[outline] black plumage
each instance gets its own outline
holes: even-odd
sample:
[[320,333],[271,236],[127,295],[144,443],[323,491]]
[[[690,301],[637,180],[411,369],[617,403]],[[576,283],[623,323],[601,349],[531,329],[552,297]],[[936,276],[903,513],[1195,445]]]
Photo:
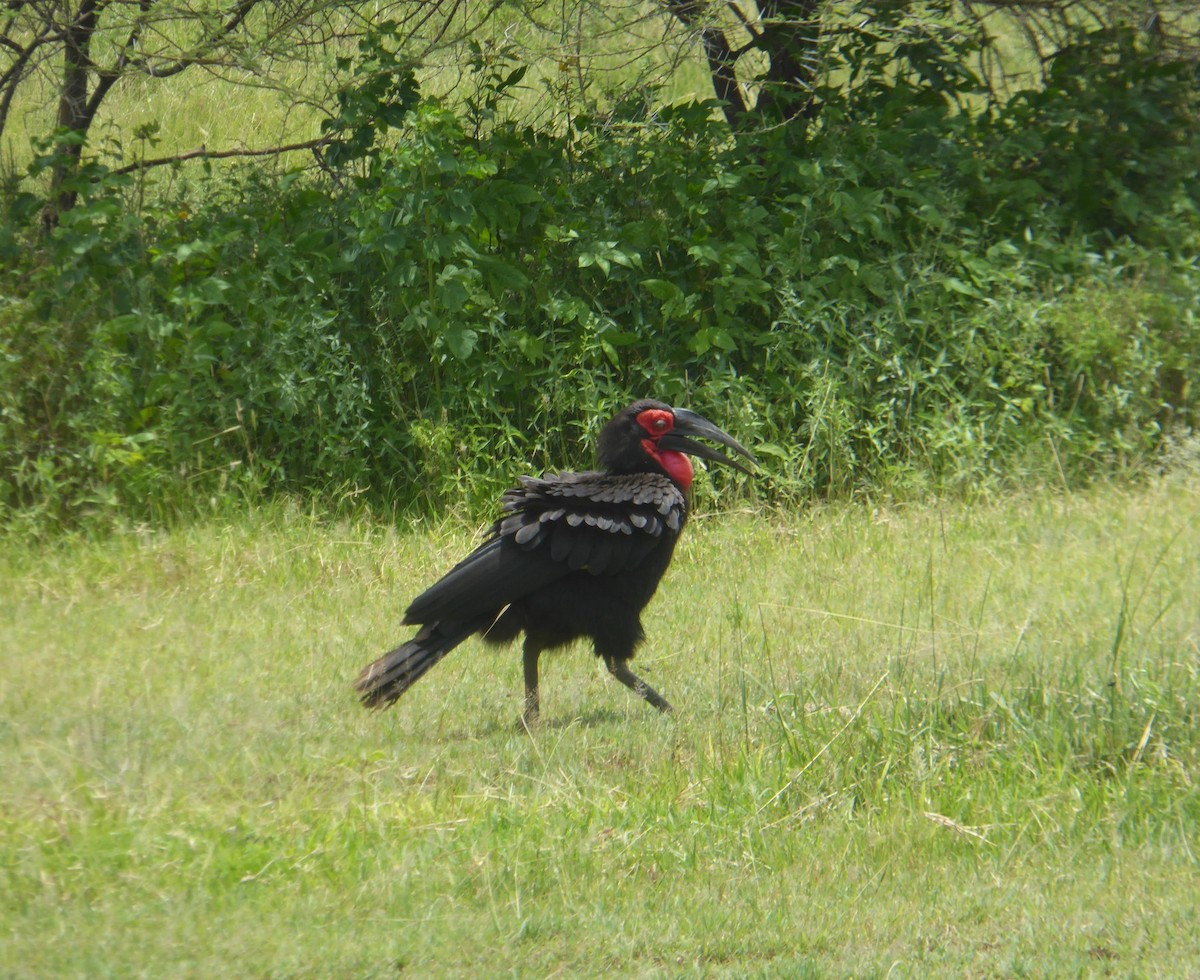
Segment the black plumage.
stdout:
[[597,448],[598,471],[523,478],[502,496],[502,515],[490,529],[483,543],[409,605],[403,623],[421,626],[416,636],[365,668],[354,685],[368,707],[387,707],[460,642],[478,632],[487,643],[503,645],[524,631],[525,722],[532,722],[539,712],[538,661],[541,652],[587,636],[613,676],[661,711],[670,711],[669,703],[628,669],[628,663],[644,636],[640,616],[667,568],[688,515],[688,498],[693,472],[686,453],[749,470],[689,436],[714,440],[753,461],[751,454],[724,432],[694,412],[643,399],[622,410],[602,431]]

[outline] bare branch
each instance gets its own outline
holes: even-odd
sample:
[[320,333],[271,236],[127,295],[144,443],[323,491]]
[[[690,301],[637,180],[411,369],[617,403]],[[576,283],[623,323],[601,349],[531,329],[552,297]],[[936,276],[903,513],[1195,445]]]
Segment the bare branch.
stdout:
[[291,152],[319,149],[334,142],[337,138],[333,133],[316,139],[267,148],[241,148],[221,150],[210,150],[204,147],[168,156],[143,160],[113,169],[111,173],[121,175],[197,159],[222,159],[276,156]]

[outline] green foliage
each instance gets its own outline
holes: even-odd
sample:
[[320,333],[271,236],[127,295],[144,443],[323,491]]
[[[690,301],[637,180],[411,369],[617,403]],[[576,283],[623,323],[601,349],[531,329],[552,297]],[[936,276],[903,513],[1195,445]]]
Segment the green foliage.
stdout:
[[1196,217],[1196,161],[1200,151],[1200,133],[1195,125],[1200,102],[1197,66],[1184,60],[1164,60],[1130,28],[1083,33],[1051,61],[1044,86],[1019,93],[983,121],[987,164],[982,173],[997,223],[1014,229],[1038,219],[1111,239],[1128,237],[1175,252],[1196,250],[1196,222],[1179,220],[1181,213]]
[[[0,343],[0,498],[7,507],[68,521],[92,511],[154,519],[244,493],[300,491],[403,507],[485,506],[518,469],[589,465],[585,447],[597,421],[630,397],[650,394],[696,407],[761,449],[769,476],[761,491],[779,501],[880,489],[903,493],[1030,479],[1085,480],[1100,469],[1151,463],[1167,434],[1196,426],[1197,236],[1193,69],[1153,58],[1125,34],[1088,34],[1059,58],[1046,88],[1001,103],[981,102],[982,82],[964,66],[988,39],[947,30],[897,44],[897,31],[847,32],[831,50],[819,121],[801,140],[791,128],[731,136],[712,103],[683,104],[648,116],[641,101],[571,120],[563,133],[525,129],[504,111],[525,71],[503,49],[473,48],[476,84],[463,112],[417,95],[412,66],[397,53],[392,27],[383,24],[348,62],[322,172],[275,178],[247,169],[156,189],[90,164],[78,177],[79,204],[43,239],[31,227],[40,205],[31,179],[8,198]],[[55,165],[50,146],[33,170]]]
[[389,131],[403,126],[407,112],[417,100],[419,93],[413,64],[398,53],[397,43],[402,34],[396,21],[388,20],[377,24],[359,40],[357,58],[337,57],[335,64],[338,72],[349,72],[350,77],[337,91],[337,115],[322,121],[322,131],[336,138],[325,150],[325,159],[331,167],[339,167],[368,157],[372,149]]

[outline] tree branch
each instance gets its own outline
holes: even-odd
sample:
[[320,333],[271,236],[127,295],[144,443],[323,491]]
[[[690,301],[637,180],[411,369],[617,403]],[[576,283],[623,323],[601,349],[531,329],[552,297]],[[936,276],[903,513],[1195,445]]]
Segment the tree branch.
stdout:
[[241,0],[230,13],[224,24],[216,31],[197,45],[194,57],[182,58],[173,63],[160,68],[153,68],[146,66],[145,70],[148,75],[155,78],[163,78],[175,75],[204,60],[209,52],[217,47],[219,41],[232,35],[261,0]]
[[6,47],[16,55],[13,61],[0,77],[0,91],[3,95],[0,99],[0,133],[4,132],[12,103],[19,85],[25,80],[33,56],[41,47],[62,42],[63,34],[54,32],[48,26],[46,31],[32,40],[23,49],[6,38]]
[[263,157],[304,150],[315,150],[334,142],[336,138],[332,133],[316,139],[274,147],[253,149],[249,148],[222,150],[209,150],[204,147],[169,156],[138,161],[112,170],[112,174],[119,175],[142,171],[155,167],[183,162],[195,159],[225,159],[243,157]]

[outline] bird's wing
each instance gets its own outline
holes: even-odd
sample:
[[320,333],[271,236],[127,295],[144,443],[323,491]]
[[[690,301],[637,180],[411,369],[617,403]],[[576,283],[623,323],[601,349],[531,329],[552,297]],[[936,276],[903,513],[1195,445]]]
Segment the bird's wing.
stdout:
[[615,575],[635,567],[667,536],[677,536],[686,517],[686,498],[668,478],[652,474],[617,475],[587,472],[539,478],[525,477],[501,499],[504,515],[491,529],[487,539],[440,580],[415,599],[404,615],[406,623],[425,623],[445,618],[461,620],[499,609],[572,572],[585,570],[596,575]]
[[547,553],[552,560],[574,571],[583,569],[597,575],[617,574],[636,566],[665,535],[677,535],[686,517],[686,500],[682,492],[665,476],[643,473],[619,475],[589,472],[561,474],[550,478],[521,478],[520,486],[507,492],[502,500],[506,515],[496,526],[501,537],[509,538],[526,553]]

